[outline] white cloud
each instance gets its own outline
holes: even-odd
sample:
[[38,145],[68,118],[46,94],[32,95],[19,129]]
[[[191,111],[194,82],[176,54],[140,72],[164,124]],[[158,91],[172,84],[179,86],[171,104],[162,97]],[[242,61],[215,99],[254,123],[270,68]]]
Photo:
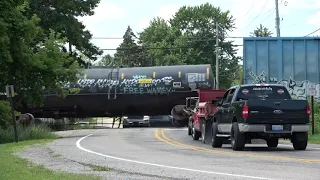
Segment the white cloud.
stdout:
[[169,4],[161,7],[160,8],[155,14],[155,16],[157,16],[161,17],[166,20],[170,20],[170,17],[171,19],[178,10],[179,10],[180,6],[172,4]]
[[307,23],[313,25],[318,25],[320,20],[320,11],[318,11],[314,16],[310,16],[307,20]]
[[126,9],[122,8],[115,4],[106,2],[105,1],[101,1],[98,6],[94,10],[94,15],[90,16],[80,17],[79,19],[86,22],[97,23],[95,22],[100,22],[107,19],[121,19],[125,17],[126,15]]
[[[154,17],[160,17],[166,20],[170,20],[175,14],[179,9],[180,7],[179,5],[171,4],[167,4],[169,5],[162,6],[151,16]],[[143,30],[144,28],[148,27],[152,18],[150,19],[144,19],[139,22],[139,29]]]

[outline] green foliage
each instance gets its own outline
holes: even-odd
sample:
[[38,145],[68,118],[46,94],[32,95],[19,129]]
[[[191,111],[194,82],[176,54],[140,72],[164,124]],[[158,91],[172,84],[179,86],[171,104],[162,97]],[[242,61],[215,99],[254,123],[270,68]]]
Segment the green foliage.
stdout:
[[235,85],[239,85],[243,84],[243,65],[238,65],[238,67],[236,71],[237,72],[235,78],[234,76],[234,80],[231,85],[233,86]]
[[[0,101],[0,129],[7,129],[11,124],[12,126],[12,121],[11,108],[9,102],[5,101]],[[16,111],[15,112],[15,116],[21,115],[20,114],[20,113]]]
[[126,31],[123,37],[123,41],[117,49],[117,51],[114,56],[114,62],[117,64],[119,64],[130,67],[145,66],[142,56],[142,51],[136,43],[134,38],[138,38],[137,37],[132,30],[130,26],[128,26]]
[[250,36],[253,37],[271,37],[273,33],[268,29],[269,28],[264,27],[261,23],[259,27],[257,27],[257,29],[250,33]]
[[215,41],[217,34],[215,27],[215,23],[219,23],[219,46],[221,49],[219,55],[220,62],[219,67],[220,88],[228,88],[232,83],[238,72],[238,62],[240,58],[236,56],[236,50],[233,45],[233,41],[226,40],[227,32],[234,30],[234,18],[231,16],[229,11],[223,11],[219,8],[207,3],[197,6],[183,6],[178,11],[168,22],[163,19],[158,17],[153,19],[150,23],[149,26],[139,33],[140,41],[140,46],[150,48],[143,51],[143,57],[149,64],[161,66],[166,65],[191,64],[212,64],[213,70],[215,74],[215,64],[216,60],[215,51],[216,46]]
[[11,111],[10,104],[6,101],[0,101],[0,129],[5,129],[11,124],[12,120],[11,115]]
[[[44,125],[35,125],[33,124],[29,126],[25,127],[24,128],[21,124],[17,124],[17,129],[19,141],[29,140],[36,139],[51,139],[56,137],[56,135],[52,133],[51,132],[50,128]],[[16,141],[15,140],[13,127],[12,125],[5,129],[0,129],[0,144],[12,142]]]
[[[105,55],[102,59],[98,64],[98,66],[109,66],[113,64],[114,64],[114,57],[113,57],[109,54]],[[116,65],[121,65],[119,63]]]
[[[315,132],[316,134],[320,134],[320,104],[316,102],[314,102],[314,112],[315,128]],[[311,97],[308,97],[308,101],[310,106],[310,123],[312,120],[312,112],[313,114],[311,106],[312,105],[311,101]],[[310,133],[312,132],[310,129]]]
[[[90,42],[92,35],[89,31],[85,30],[86,27],[76,18],[83,16],[90,16],[94,14],[94,8],[97,7],[101,0],[88,0],[84,1],[74,0],[70,0],[66,1],[62,0],[53,1],[43,0],[29,0],[29,8],[26,14],[30,17],[35,14],[41,19],[40,26],[44,31],[43,36],[38,39],[43,39],[51,33],[49,29],[52,29],[57,32],[62,34],[63,37],[67,37],[68,41],[69,48],[73,58],[77,60],[83,65],[86,63],[81,54],[83,54],[91,60],[96,60],[98,55],[101,55],[103,52]],[[79,52],[71,49],[72,45],[76,47]]]
[[2,36],[0,38],[0,90],[4,90],[7,84],[14,85],[15,90],[18,95],[14,98],[15,102],[15,107],[22,106],[27,106],[41,105],[43,98],[43,90],[44,88],[51,92],[54,92],[63,97],[69,92],[62,87],[68,82],[76,82],[77,76],[81,71],[76,60],[67,53],[63,51],[63,46],[67,41],[66,37],[49,28],[42,29],[40,25],[47,19],[41,19],[33,13],[29,14],[35,1],[15,1],[15,4],[7,1],[0,1],[0,7],[1,12],[0,17],[0,32]]

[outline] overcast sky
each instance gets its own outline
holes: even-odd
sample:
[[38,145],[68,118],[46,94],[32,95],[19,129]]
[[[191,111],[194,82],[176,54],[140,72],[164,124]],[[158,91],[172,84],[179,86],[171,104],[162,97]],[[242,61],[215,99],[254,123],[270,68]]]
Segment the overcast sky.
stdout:
[[[261,23],[272,31],[276,36],[275,23],[275,0],[214,0],[210,1],[198,0],[115,0],[101,0],[101,2],[95,10],[95,15],[88,17],[79,18],[87,27],[95,37],[122,37],[128,25],[131,26],[134,32],[141,32],[143,28],[147,27],[150,20],[154,17],[159,16],[168,20],[182,5],[199,5],[206,2],[213,3],[214,6],[218,6],[223,10],[230,10],[232,15],[236,18],[236,31],[229,34],[231,36],[242,37],[246,37]],[[320,28],[319,19],[320,21],[320,1],[312,0],[279,0],[279,9],[281,21],[281,36],[287,36],[295,37],[304,36]],[[100,39],[91,41],[99,47],[111,49],[117,48],[123,39]],[[235,39],[237,44],[242,44],[242,39]],[[114,54],[115,51],[105,51],[104,54]],[[242,55],[242,48],[240,47],[238,54]],[[320,35],[319,31],[312,35]]]

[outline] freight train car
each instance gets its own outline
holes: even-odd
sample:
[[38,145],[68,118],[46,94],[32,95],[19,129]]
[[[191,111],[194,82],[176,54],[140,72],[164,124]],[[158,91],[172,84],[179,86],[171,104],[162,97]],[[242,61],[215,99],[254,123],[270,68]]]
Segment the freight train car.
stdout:
[[26,108],[20,110],[25,113],[31,113],[35,118],[39,117],[46,118],[77,117],[98,117],[130,115],[150,115],[169,114],[174,107],[178,105],[184,105],[186,97],[197,96],[197,89],[213,89],[215,85],[212,70],[209,63],[204,65],[191,65],[169,66],[142,67],[126,68],[117,68],[95,67],[84,70],[84,75],[79,78],[76,84],[70,84],[66,85],[65,89],[79,88],[80,92],[76,94],[69,94],[66,98],[61,98],[52,93],[45,93],[44,107]]

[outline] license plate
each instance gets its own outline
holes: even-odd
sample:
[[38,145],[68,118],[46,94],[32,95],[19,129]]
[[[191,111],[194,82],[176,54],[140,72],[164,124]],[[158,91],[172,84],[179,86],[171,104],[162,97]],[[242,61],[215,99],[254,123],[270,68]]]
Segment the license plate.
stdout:
[[283,125],[272,125],[272,130],[275,131],[283,131]]

